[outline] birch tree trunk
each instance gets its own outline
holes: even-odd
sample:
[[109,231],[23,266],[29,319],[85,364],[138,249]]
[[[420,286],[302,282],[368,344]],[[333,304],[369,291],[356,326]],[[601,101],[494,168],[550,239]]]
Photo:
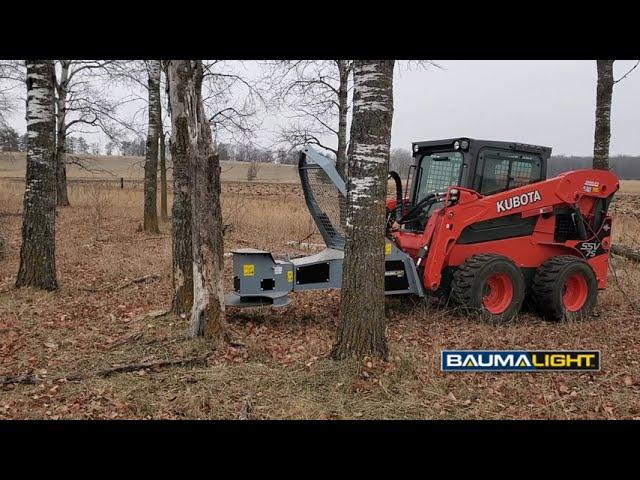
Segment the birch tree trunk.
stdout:
[[610,121],[612,96],[614,82],[613,73],[613,68],[614,60],[597,60],[597,73],[598,75],[597,84],[594,147],[593,160],[593,169],[609,170]]
[[160,152],[159,156],[160,162],[160,180],[161,184],[160,188],[161,194],[161,198],[160,217],[163,222],[168,220],[167,201],[167,188],[166,165],[166,152],[165,137],[162,124],[161,122],[160,127]]
[[[159,133],[160,137],[160,166],[161,188],[161,211],[160,215],[162,221],[168,221],[167,202],[167,188],[166,165],[166,150],[164,128],[162,120],[162,115],[160,115]],[[167,102],[169,102],[170,91],[168,78],[167,61],[161,61],[161,69],[165,76],[165,89]],[[168,111],[170,114],[170,107],[168,107]]]
[[67,60],[61,60],[61,73],[60,78],[55,84],[57,93],[56,106],[56,151],[55,155],[56,161],[56,206],[69,206],[66,171],[66,137],[67,129],[66,120],[67,108],[66,110],[69,79],[69,74],[71,62]]
[[144,189],[144,221],[143,226],[145,231],[152,233],[159,233],[157,209],[157,183],[158,153],[159,137],[158,126],[161,121],[160,114],[160,61],[156,60],[149,61],[148,90],[149,112],[148,130],[146,146]]
[[347,126],[348,104],[348,81],[350,70],[350,60],[338,60],[339,79],[338,98],[339,115],[338,136],[338,141],[336,165],[336,169],[343,179],[346,180],[347,170]]
[[[172,118],[180,116],[180,123],[186,123],[187,138],[176,137],[176,141],[188,141],[189,177],[189,184],[191,203],[191,215],[193,259],[193,302],[188,336],[192,338],[204,336],[215,346],[226,338],[226,324],[224,319],[223,254],[222,219],[220,200],[220,162],[214,150],[210,126],[204,111],[201,91],[203,75],[202,60],[190,61],[171,61],[170,74],[175,81],[171,86],[171,106]],[[186,84],[186,88],[176,91],[181,83]]]
[[173,166],[173,182],[172,225],[172,276],[173,288],[172,311],[180,316],[191,311],[193,303],[193,263],[191,223],[192,219],[190,190],[189,185],[189,151],[190,143],[187,114],[187,90],[189,86],[189,73],[186,67],[187,62],[177,61],[171,61],[166,72],[169,95],[169,107],[171,114],[171,140],[170,144]]
[[342,359],[352,356],[360,357],[369,355],[386,359],[388,354],[384,308],[384,265],[386,180],[389,162],[391,129],[393,114],[393,60],[377,61],[354,61],[354,74],[353,116],[350,139],[347,191],[346,243],[343,270],[339,323],[336,343],[331,354],[334,359]]
[[[337,62],[339,73],[338,102],[339,117],[338,134],[338,141],[336,159],[336,168],[340,176],[346,181],[347,179],[347,126],[348,104],[348,80],[351,67],[351,60],[338,60]],[[347,201],[341,197],[339,202],[340,218],[340,224],[344,230],[346,226],[347,208]]]
[[55,218],[56,200],[55,133],[56,128],[55,107],[55,73],[53,60],[27,60],[27,100],[26,111],[28,147],[27,151],[26,184],[23,203],[22,245],[20,255],[20,265],[15,287],[32,286],[48,290],[58,289],[55,261]]

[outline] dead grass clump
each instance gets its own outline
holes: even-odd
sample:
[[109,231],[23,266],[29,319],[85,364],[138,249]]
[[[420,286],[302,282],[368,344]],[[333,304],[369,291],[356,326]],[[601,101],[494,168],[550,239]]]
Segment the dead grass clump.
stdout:
[[113,203],[113,199],[108,190],[97,185],[93,184],[90,188],[87,189],[87,199],[89,206],[91,224],[93,228],[95,241],[100,241],[103,228],[104,222],[108,215]]

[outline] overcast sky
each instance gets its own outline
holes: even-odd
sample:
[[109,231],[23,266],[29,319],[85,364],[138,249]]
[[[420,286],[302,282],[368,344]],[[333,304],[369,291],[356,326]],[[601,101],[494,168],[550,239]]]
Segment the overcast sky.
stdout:
[[[463,136],[496,140],[510,140],[553,147],[553,154],[580,155],[591,155],[593,146],[596,82],[596,61],[457,61],[437,60],[442,69],[434,68],[408,70],[404,62],[397,63],[394,85],[394,113],[392,135],[392,147],[410,148],[411,142],[416,141]],[[611,154],[640,154],[640,67],[613,88]],[[263,119],[262,128],[256,140],[260,145],[269,145],[278,124],[286,122],[283,116],[272,115]],[[616,80],[633,66],[636,62],[619,60],[614,63]],[[13,126],[21,132],[25,131],[24,112],[13,116]],[[256,65],[248,67],[250,71],[257,71]],[[96,141],[87,135],[89,141]]]
[[[427,71],[396,71],[394,94],[395,111],[393,121],[392,146],[410,146],[411,141],[464,136],[487,139],[510,140],[553,147],[554,154],[592,155],[593,145],[596,84],[596,61],[438,61],[443,70],[431,69]],[[612,103],[611,154],[640,154],[640,67],[626,79],[615,85]],[[616,80],[634,65],[636,61],[615,61],[614,66]]]

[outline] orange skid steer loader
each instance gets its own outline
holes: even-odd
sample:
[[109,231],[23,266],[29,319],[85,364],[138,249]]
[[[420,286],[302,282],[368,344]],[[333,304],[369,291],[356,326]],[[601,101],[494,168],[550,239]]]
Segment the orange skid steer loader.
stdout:
[[[587,317],[596,303],[598,290],[606,288],[612,224],[607,208],[619,187],[618,178],[610,171],[590,170],[570,171],[547,180],[546,171],[551,148],[516,143],[457,138],[413,143],[413,163],[407,176],[405,193],[398,173],[389,171],[389,178],[395,181],[395,198],[388,200],[386,229],[385,262],[385,294],[390,295],[438,295],[446,297],[463,310],[497,322],[509,321],[520,311],[525,300],[543,317],[553,320]],[[333,161],[307,146],[301,153],[298,168],[306,203],[327,246],[322,252],[307,257],[276,259],[268,252],[252,249],[233,251],[234,291],[226,295],[226,304],[230,306],[287,305],[290,301],[288,292],[340,287],[345,237],[339,218],[346,201],[346,185],[337,173]]]

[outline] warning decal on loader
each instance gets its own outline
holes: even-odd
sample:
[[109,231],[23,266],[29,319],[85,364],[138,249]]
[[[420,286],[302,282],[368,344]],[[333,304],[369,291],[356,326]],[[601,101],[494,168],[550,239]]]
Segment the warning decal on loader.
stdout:
[[287,281],[290,283],[294,282],[293,281],[293,272],[294,271],[291,270],[287,271]]
[[391,254],[392,250],[391,244],[389,243],[385,243],[385,255],[387,255]]
[[243,267],[243,274],[245,277],[250,276],[254,276],[255,270],[255,268],[253,264],[244,264]]

